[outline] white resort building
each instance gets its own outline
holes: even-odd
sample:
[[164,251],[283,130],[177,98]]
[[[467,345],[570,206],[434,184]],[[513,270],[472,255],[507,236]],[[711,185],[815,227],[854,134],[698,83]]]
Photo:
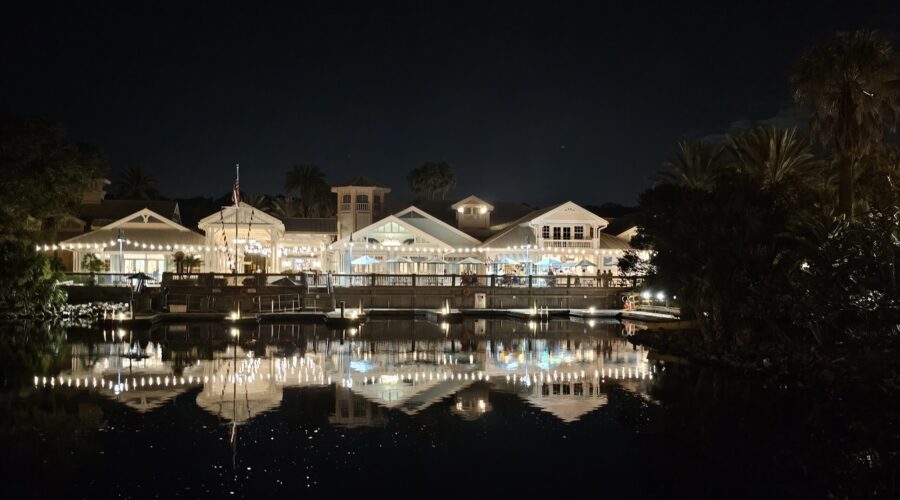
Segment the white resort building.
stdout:
[[[516,276],[560,274],[591,276],[617,272],[617,261],[630,247],[628,240],[635,234],[635,225],[626,217],[615,224],[570,201],[538,209],[519,203],[488,202],[474,195],[459,200],[422,202],[406,206],[393,206],[385,199],[390,190],[362,176],[331,188],[336,197],[336,216],[331,218],[279,218],[248,205],[227,206],[200,219],[195,229],[183,226],[177,202],[104,200],[103,181],[86,197],[79,214],[58,220],[56,241],[38,245],[39,249],[50,251],[61,257],[67,270],[87,271],[85,255],[94,254],[89,260],[102,263],[102,271],[114,273],[144,272],[158,278],[164,272],[201,272],[230,273],[253,273],[279,274],[312,271],[345,274],[428,275],[434,276],[463,274]],[[178,267],[188,257],[191,268]]]

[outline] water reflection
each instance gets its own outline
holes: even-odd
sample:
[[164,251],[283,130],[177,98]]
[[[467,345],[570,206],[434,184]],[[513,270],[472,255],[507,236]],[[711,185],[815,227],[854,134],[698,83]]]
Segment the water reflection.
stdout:
[[491,410],[489,389],[514,394],[535,407],[570,423],[605,404],[607,391],[614,385],[644,395],[653,375],[645,350],[628,345],[624,334],[630,326],[614,322],[579,323],[559,320],[523,323],[518,321],[479,319],[453,325],[413,321],[373,321],[353,330],[329,331],[318,325],[267,325],[241,330],[213,325],[169,325],[146,331],[75,331],[70,339],[71,366],[56,373],[34,375],[34,390],[88,389],[143,413],[151,411],[194,387],[200,388],[195,400],[198,407],[228,422],[240,424],[280,406],[286,388],[336,386],[333,424],[354,426],[383,424],[384,410],[396,410],[412,416],[456,394],[452,411],[470,421]]
[[[0,362],[4,383],[0,392],[0,441],[4,446],[0,491],[4,497],[225,497],[293,496],[316,488],[315,496],[334,494],[411,496],[433,491],[440,497],[465,491],[485,495],[559,496],[561,485],[577,480],[607,496],[694,498],[818,498],[897,497],[900,443],[896,414],[845,395],[837,401],[798,387],[775,386],[711,370],[658,364],[626,341],[629,332],[640,325],[603,322],[468,320],[460,324],[436,324],[423,321],[373,321],[356,330],[332,331],[320,325],[266,325],[233,331],[220,325],[168,325],[139,332],[16,326],[0,335]],[[459,481],[443,481],[451,474],[460,474]]]

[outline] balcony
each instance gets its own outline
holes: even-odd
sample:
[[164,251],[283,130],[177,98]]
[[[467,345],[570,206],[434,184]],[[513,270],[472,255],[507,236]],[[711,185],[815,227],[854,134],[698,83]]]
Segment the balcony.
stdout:
[[342,212],[349,212],[351,209],[351,203],[341,203],[340,206],[339,211]]
[[556,248],[593,249],[593,241],[588,239],[589,240],[554,240],[546,239],[542,241],[543,247]]
[[356,210],[359,211],[369,211],[370,207],[370,203],[357,203]]

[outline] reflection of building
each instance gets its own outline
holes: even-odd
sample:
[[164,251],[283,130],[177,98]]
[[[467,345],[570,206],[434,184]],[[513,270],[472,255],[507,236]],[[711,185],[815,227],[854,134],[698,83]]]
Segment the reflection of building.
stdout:
[[[414,416],[438,403],[446,403],[449,411],[471,420],[491,410],[490,390],[509,392],[567,423],[605,405],[607,391],[614,386],[643,395],[653,376],[645,350],[633,347],[617,334],[619,325],[601,324],[594,326],[572,323],[550,325],[546,330],[534,329],[521,322],[488,320],[477,323],[487,332],[468,341],[441,331],[437,325],[390,322],[370,322],[361,332],[341,340],[311,329],[292,337],[293,356],[282,356],[275,344],[251,351],[223,340],[209,358],[182,362],[183,355],[164,360],[162,345],[150,342],[142,349],[137,343],[117,342],[72,345],[72,368],[54,377],[35,377],[35,386],[95,390],[140,412],[149,412],[182,393],[199,388],[195,403],[209,413],[240,424],[281,405],[285,387],[334,387],[335,397],[331,424],[351,426],[383,425],[392,409]],[[196,353],[198,348],[179,337],[180,352]],[[463,324],[463,330],[477,327]]]
[[388,420],[386,415],[385,408],[378,405],[357,394],[345,387],[335,387],[335,404],[334,413],[328,417],[331,424],[350,427],[373,426],[383,426]]
[[204,382],[203,389],[196,397],[197,405],[210,413],[235,423],[242,423],[259,414],[280,406],[282,398],[281,378],[275,368],[277,360],[271,357],[259,358],[249,356],[238,347],[231,346],[225,353],[204,364]]
[[480,417],[491,409],[489,400],[490,384],[486,382],[478,382],[470,386],[461,390],[456,393],[455,402],[452,408],[452,411],[467,420],[474,420]]

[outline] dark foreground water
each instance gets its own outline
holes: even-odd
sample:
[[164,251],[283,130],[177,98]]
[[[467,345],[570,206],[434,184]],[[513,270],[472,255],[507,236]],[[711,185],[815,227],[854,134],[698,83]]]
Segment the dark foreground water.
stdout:
[[486,496],[610,498],[896,498],[898,494],[898,437],[896,417],[874,402],[822,397],[811,391],[727,377],[715,372],[657,363],[624,339],[636,324],[554,321],[547,323],[469,319],[461,325],[440,325],[417,321],[372,321],[358,330],[330,331],[321,325],[280,325],[232,330],[220,325],[169,325],[142,332],[18,325],[5,327],[0,343],[3,378],[0,428],[3,498],[41,497],[116,498],[320,497],[353,494],[374,498],[482,498]]

